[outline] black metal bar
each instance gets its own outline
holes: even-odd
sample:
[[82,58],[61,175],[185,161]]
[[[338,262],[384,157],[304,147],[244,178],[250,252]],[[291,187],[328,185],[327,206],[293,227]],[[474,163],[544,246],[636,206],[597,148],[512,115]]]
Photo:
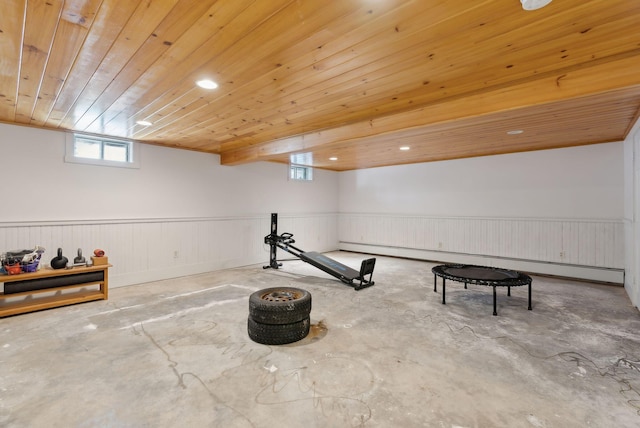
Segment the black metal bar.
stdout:
[[277,213],[271,213],[271,221],[270,234],[264,238],[264,242],[270,245],[270,253],[269,264],[263,267],[263,269],[273,268],[274,269],[278,269],[282,264],[277,262],[277,241],[278,237],[277,232]]
[[496,286],[493,286],[493,308],[494,306],[493,315],[496,316],[497,316],[496,303]]
[[432,291],[437,292],[437,275],[434,274],[434,290]]
[[509,296],[510,298],[511,294],[510,286],[507,287],[508,291],[507,296]]
[[276,242],[275,245],[285,251],[290,253],[299,258],[301,253],[304,253],[304,251],[292,245],[288,244],[284,244],[280,242]]
[[442,304],[446,304],[445,300],[446,284],[446,280],[443,276],[443,285],[442,300]]
[[532,287],[531,282],[529,282],[528,287],[528,310],[532,310],[532,295],[531,297],[532,291]]

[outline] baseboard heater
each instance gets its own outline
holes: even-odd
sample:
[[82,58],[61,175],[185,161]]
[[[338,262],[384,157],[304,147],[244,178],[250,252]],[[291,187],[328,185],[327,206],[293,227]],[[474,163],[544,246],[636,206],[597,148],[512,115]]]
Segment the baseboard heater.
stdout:
[[381,255],[421,260],[437,263],[451,263],[470,264],[499,267],[529,273],[592,281],[621,285],[624,285],[624,269],[575,265],[520,259],[513,259],[494,256],[458,253],[406,248],[354,243],[341,241],[338,248],[339,250],[356,252],[375,255]]

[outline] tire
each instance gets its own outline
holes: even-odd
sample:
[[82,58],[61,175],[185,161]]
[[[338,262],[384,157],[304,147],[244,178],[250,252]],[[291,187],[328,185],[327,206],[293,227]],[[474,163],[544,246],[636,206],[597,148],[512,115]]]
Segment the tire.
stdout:
[[251,340],[258,343],[268,345],[281,345],[295,342],[304,339],[308,334],[310,330],[310,318],[308,317],[298,322],[287,324],[262,324],[248,317],[248,334]]
[[252,293],[249,299],[249,317],[255,321],[262,324],[283,325],[295,323],[303,320],[309,317],[312,305],[311,295],[308,291],[291,287],[277,287],[260,290]]

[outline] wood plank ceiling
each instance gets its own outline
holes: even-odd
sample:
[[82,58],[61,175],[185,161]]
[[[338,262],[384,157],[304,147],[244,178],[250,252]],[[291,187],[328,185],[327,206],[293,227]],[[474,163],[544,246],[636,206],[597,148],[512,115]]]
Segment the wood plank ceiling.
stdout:
[[[136,139],[142,142],[219,154],[224,166],[264,160],[288,163],[293,156],[314,166],[337,171],[608,142],[623,140],[640,114],[640,2],[633,0],[556,0],[540,10],[525,11],[518,0],[100,0],[3,0],[0,12],[0,122]],[[218,82],[216,90],[205,90],[194,84],[203,77]],[[135,124],[140,120],[152,122],[150,126]]]

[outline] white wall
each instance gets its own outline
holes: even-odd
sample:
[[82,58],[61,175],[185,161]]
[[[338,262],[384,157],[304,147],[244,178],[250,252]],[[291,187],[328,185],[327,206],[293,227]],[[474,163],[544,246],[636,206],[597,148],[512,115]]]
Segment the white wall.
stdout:
[[[270,212],[280,212],[280,231],[293,232],[301,248],[326,252],[337,248],[450,262],[473,262],[530,271],[623,283],[623,269],[638,269],[638,258],[629,252],[637,238],[637,191],[628,185],[640,177],[629,179],[629,151],[637,150],[630,141],[562,149],[335,173],[316,169],[313,183],[287,181],[287,165],[258,163],[235,167],[220,166],[218,156],[142,144],[140,169],[123,169],[64,163],[65,134],[61,132],[0,124],[0,148],[3,180],[15,186],[0,210],[0,251],[43,245],[48,249],[47,261],[60,246],[69,257],[80,246],[86,253],[99,246],[108,251],[113,267],[110,281],[116,286],[267,261],[268,251],[261,238],[268,233]],[[627,289],[640,300],[637,280],[627,276]],[[636,195],[633,210],[624,209],[625,192]]]
[[0,221],[27,221],[93,219],[130,219],[253,215],[268,212],[299,213],[336,212],[337,174],[320,170],[315,171],[315,180],[311,182],[288,181],[286,165],[264,162],[233,167],[221,166],[217,155],[139,144],[141,167],[137,169],[103,167],[63,162],[66,136],[63,132],[0,124],[0,150],[2,162],[2,176],[13,203],[3,203]]
[[62,247],[68,257],[80,247],[86,256],[95,248],[104,248],[110,256],[112,285],[121,285],[268,261],[268,252],[261,239],[269,232],[270,212],[280,212],[281,225],[315,250],[324,251],[337,249],[337,209],[338,173],[316,170],[312,182],[288,181],[288,165],[265,162],[233,167],[221,166],[217,155],[139,144],[141,167],[137,169],[118,168],[64,163],[66,133],[5,124],[0,124],[1,175],[7,194],[0,210],[0,251],[44,245],[47,249],[46,260],[50,259],[58,247]]
[[438,216],[542,217],[547,218],[621,219],[623,215],[623,143],[608,143],[588,146],[473,158],[353,171],[340,174],[340,212],[411,214]]
[[635,306],[640,307],[640,226],[638,220],[640,217],[640,119],[629,134],[624,143],[625,155],[625,199],[624,223],[625,231],[625,288]]
[[452,262],[469,262],[518,268],[522,270],[622,283],[624,262],[624,174],[623,170],[624,144],[620,142],[570,148],[380,168],[346,172],[340,175],[340,248]]

